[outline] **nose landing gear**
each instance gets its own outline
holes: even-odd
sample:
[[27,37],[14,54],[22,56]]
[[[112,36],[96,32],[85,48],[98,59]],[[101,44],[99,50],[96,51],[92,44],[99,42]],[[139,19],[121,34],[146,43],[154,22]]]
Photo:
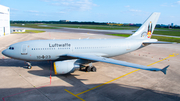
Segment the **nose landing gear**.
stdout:
[[28,67],[26,68],[31,69],[32,67],[30,62],[26,62],[28,65]]

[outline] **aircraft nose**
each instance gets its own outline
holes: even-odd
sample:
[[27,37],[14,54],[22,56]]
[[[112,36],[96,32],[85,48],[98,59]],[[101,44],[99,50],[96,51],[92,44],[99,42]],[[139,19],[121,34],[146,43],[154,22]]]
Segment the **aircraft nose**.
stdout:
[[3,55],[7,56],[7,50],[3,50],[2,53]]

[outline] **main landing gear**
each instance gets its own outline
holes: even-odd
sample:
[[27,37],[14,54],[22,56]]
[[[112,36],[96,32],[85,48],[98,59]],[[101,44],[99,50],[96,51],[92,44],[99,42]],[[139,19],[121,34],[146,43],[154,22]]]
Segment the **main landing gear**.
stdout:
[[89,71],[96,72],[96,67],[94,66],[90,67],[92,66],[87,66],[85,70],[87,71],[85,72],[91,72]]
[[96,67],[91,64],[93,63],[90,63],[89,66],[82,66],[81,65],[80,70],[84,70],[81,68],[85,68],[85,71],[88,72],[93,71],[91,72],[96,72]]
[[30,62],[25,62],[28,64],[28,67],[26,68],[31,69],[32,67],[32,66]]

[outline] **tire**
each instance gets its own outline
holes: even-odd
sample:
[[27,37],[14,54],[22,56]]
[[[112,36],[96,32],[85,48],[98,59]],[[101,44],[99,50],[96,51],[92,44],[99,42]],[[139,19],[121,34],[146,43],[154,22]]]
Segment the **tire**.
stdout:
[[90,72],[91,70],[91,69],[88,65],[86,68],[86,72]]
[[26,67],[29,69],[30,69],[33,67],[31,66]]
[[91,69],[92,72],[96,72],[96,67],[93,66]]

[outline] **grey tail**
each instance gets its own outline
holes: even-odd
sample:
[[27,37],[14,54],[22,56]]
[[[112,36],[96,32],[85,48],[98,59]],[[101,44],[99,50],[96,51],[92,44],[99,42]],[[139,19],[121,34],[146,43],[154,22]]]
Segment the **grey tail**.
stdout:
[[170,65],[167,66],[160,70],[164,73],[165,75],[167,70],[167,69],[169,66]]
[[160,13],[156,12],[152,13],[152,14],[144,23],[134,34],[127,38],[140,39],[150,39],[155,28],[155,27],[160,15]]

